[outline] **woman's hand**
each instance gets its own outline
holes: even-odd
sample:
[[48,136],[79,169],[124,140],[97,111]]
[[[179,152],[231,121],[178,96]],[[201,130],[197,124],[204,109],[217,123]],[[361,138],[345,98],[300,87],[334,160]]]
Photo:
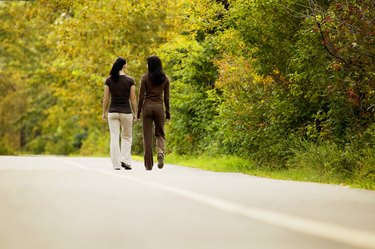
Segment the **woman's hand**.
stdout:
[[102,113],[102,118],[103,120],[107,120],[107,118],[106,113]]

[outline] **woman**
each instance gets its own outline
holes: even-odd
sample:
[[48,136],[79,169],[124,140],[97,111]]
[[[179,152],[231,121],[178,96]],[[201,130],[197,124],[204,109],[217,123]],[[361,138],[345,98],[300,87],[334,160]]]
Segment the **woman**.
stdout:
[[[139,119],[142,111],[143,127],[144,157],[144,164],[147,170],[152,170],[153,164],[153,156],[152,145],[153,139],[152,134],[153,124],[155,127],[155,131],[158,167],[163,169],[164,163],[164,143],[165,139],[164,128],[165,117],[168,121],[170,118],[169,95],[169,90],[170,84],[169,79],[163,70],[161,60],[155,55],[147,58],[148,72],[142,76],[141,81],[137,119]],[[163,102],[165,107],[165,116],[164,113]]]
[[[116,170],[120,170],[122,166],[125,170],[131,170],[131,155],[132,133],[132,123],[135,118],[135,113],[137,113],[136,105],[135,82],[133,78],[125,74],[124,70],[126,67],[126,60],[119,56],[114,63],[110,72],[110,76],[106,79],[105,84],[103,102],[103,108],[102,119],[108,119],[108,121],[110,132],[110,155],[113,167]],[[121,150],[120,147],[119,141],[120,131],[120,125],[121,127]],[[109,99],[111,99],[110,105],[108,110]],[[131,108],[129,103],[129,102],[131,102]]]

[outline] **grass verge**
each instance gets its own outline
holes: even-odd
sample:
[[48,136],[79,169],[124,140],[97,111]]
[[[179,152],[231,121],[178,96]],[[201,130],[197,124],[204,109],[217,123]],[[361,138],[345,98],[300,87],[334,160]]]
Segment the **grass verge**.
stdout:
[[217,156],[213,157],[204,155],[200,156],[188,156],[184,155],[168,154],[166,157],[166,163],[202,169],[217,172],[236,172],[256,176],[282,180],[288,180],[334,184],[340,185],[344,187],[348,187],[368,189],[375,189],[375,184],[367,181],[363,181],[346,178],[333,174],[326,174],[322,175],[321,172],[304,168],[295,168],[280,170],[273,170],[265,168],[260,168],[256,166],[254,162],[233,156]]
[[[222,156],[218,155],[214,156],[201,155],[197,156],[179,155],[173,153],[166,155],[165,163],[184,166],[217,172],[226,172],[241,173],[256,176],[275,179],[323,183],[340,185],[344,187],[362,188],[365,189],[375,190],[375,186],[374,177],[365,177],[369,171],[372,175],[374,173],[372,169],[375,164],[375,159],[373,155],[373,151],[369,151],[367,156],[365,155],[361,158],[362,172],[358,172],[355,177],[344,177],[340,174],[334,173],[334,170],[326,169],[329,165],[336,165],[338,156],[336,155],[332,157],[331,154],[337,154],[335,150],[327,154],[328,149],[319,150],[314,149],[309,149],[307,153],[298,152],[294,158],[288,162],[288,169],[283,169],[277,170],[265,167],[264,168],[257,166],[255,162],[234,156]],[[136,161],[143,161],[143,156],[139,155],[132,155],[132,159]],[[107,155],[98,154],[97,157],[109,157],[108,153]],[[157,161],[155,156],[154,161]]]

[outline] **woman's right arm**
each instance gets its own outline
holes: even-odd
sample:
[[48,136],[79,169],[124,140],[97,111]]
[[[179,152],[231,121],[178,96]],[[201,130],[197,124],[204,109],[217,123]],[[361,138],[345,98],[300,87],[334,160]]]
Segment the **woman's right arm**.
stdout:
[[110,91],[108,85],[105,85],[103,97],[102,112],[102,119],[105,120],[107,119],[108,105],[109,105]]
[[142,77],[141,82],[141,84],[139,94],[138,110],[137,113],[137,119],[140,119],[140,117],[142,109],[145,96],[145,93],[146,89],[145,84],[144,77]]

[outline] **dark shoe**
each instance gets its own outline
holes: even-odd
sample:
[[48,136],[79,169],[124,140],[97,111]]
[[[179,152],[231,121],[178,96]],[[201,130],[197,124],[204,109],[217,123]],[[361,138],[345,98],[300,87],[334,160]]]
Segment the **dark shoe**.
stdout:
[[132,169],[131,166],[122,162],[121,163],[121,167],[122,167],[126,170],[131,170]]
[[157,157],[158,163],[158,168],[161,169],[163,168],[164,164],[164,155],[162,153],[158,153]]
[[114,170],[120,170],[122,168],[114,168]]

